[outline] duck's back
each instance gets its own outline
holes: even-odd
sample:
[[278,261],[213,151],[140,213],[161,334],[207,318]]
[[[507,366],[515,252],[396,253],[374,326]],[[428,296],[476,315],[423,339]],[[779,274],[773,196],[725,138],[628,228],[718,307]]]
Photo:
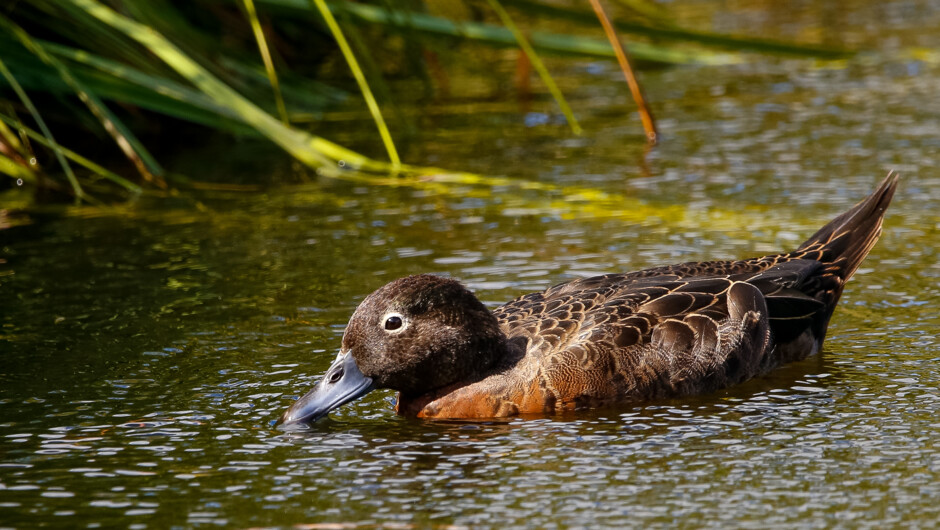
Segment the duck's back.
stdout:
[[580,408],[620,401],[636,401],[709,392],[761,374],[782,363],[803,358],[820,350],[830,317],[845,283],[877,240],[884,211],[893,194],[897,179],[888,178],[871,196],[831,222],[792,253],[745,260],[687,263],[622,274],[613,274],[576,280],[518,298],[493,311],[510,343],[510,353],[503,363],[472,381],[461,382],[402,405],[401,411],[427,417],[492,417]]
[[773,346],[789,342],[822,317],[824,304],[801,292],[802,282],[822,266],[820,262],[776,256],[756,260],[683,264],[630,273],[577,280],[517,299],[495,310],[506,336],[526,343],[526,352],[540,366],[540,379],[558,408],[579,408],[614,401],[641,400],[708,392],[748,379],[785,361],[811,354],[816,346],[791,348]]

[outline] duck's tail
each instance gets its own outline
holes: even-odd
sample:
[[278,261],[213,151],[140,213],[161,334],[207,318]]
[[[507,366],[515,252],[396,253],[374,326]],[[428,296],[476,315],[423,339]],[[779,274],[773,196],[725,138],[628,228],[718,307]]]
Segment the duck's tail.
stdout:
[[784,289],[767,296],[770,324],[777,343],[773,357],[774,362],[786,362],[801,359],[820,350],[824,340],[830,318],[840,297],[846,282],[855,272],[879,238],[885,211],[893,196],[898,182],[898,178],[892,171],[868,197],[824,226],[792,253],[785,255],[786,261],[776,266],[779,272],[792,268],[794,275],[803,277],[796,289]]
[[828,265],[827,269],[840,278],[843,284],[853,275],[879,238],[886,209],[892,199],[898,183],[898,175],[892,171],[868,197],[824,226],[799,247],[791,256],[795,258],[814,259]]

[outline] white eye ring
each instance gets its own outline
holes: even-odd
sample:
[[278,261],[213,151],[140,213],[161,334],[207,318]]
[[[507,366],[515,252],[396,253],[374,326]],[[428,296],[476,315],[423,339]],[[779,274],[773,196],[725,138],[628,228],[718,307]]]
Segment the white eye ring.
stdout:
[[391,312],[383,316],[380,324],[387,333],[399,333],[407,327],[407,322],[402,314],[395,312]]

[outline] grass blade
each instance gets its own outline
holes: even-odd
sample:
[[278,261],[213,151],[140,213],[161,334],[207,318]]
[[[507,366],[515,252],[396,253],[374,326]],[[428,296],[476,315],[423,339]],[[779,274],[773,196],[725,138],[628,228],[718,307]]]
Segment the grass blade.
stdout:
[[565,98],[539,56],[522,32],[515,24],[498,0],[488,0],[490,7],[495,11],[502,22],[512,33],[514,37],[553,96],[565,116],[572,131],[575,135],[579,135],[583,132]]
[[[401,10],[390,10],[367,4],[345,2],[342,9],[352,16],[364,22],[384,25],[407,33],[419,32],[481,42],[494,46],[518,47],[518,42],[512,33],[506,28],[483,23],[465,21],[457,22],[423,13]],[[535,49],[541,52],[604,58],[614,58],[614,53],[607,40],[580,36],[533,31],[529,35],[529,41]],[[664,64],[732,64],[741,61],[737,56],[704,51],[685,51],[644,43],[629,43],[628,52],[639,61]],[[272,7],[302,11],[310,11],[309,0],[256,0]]]
[[[241,134],[260,134],[255,130],[244,124],[238,115],[228,107],[219,104],[201,92],[170,78],[149,73],[88,51],[46,41],[34,39],[53,55],[68,62],[72,72],[102,98],[134,105],[189,121]],[[55,73],[35,68],[35,57],[28,54],[18,45],[0,35],[0,55],[6,58],[12,71],[28,71],[31,75],[26,78],[19,76],[20,83],[25,87],[56,92],[60,85],[67,89]],[[295,89],[288,85],[283,87],[283,94],[304,110],[317,111],[329,105],[334,105],[345,98],[345,94],[321,84],[298,77]],[[250,72],[259,82],[268,84],[262,69]],[[223,57],[219,63],[227,64]]]
[[0,61],[0,72],[11,86],[40,128],[44,136],[64,171],[74,193],[76,202],[79,202],[87,197],[63,154],[62,149],[56,141],[48,127],[31,100],[11,73],[1,58]]
[[289,125],[289,119],[285,104],[282,96],[276,71],[270,54],[265,36],[259,20],[257,14],[253,0],[243,0],[244,5],[262,58],[264,63],[266,72],[274,94],[275,101],[281,121],[285,125]]
[[25,167],[29,167],[30,163],[26,159],[31,159],[35,161],[25,145],[7,124],[0,122],[0,154],[5,155],[17,163]]
[[[822,58],[827,59],[843,59],[855,54],[855,50],[815,44],[802,44],[750,37],[745,37],[685,29],[662,22],[658,25],[618,20],[613,22],[619,32],[643,36],[661,40],[677,41],[693,43],[736,51],[747,51],[772,54]],[[514,6],[529,12],[538,13],[552,18],[590,25],[596,24],[597,20],[595,14],[590,11],[566,6],[546,4],[533,0],[502,0],[505,4]],[[636,58],[645,60],[630,49],[628,51]]]
[[79,8],[57,0],[31,0],[27,3],[22,1],[14,13],[23,16],[24,22],[31,22],[30,27],[41,28],[46,35],[54,35],[64,42],[80,43],[83,49],[103,53],[143,70],[150,69],[151,73],[164,68],[152,56],[138,46],[129,45],[125,36],[90,16]]
[[636,104],[647,139],[650,145],[657,143],[657,133],[652,114],[643,96],[642,91],[626,53],[614,28],[599,0],[589,0],[616,54],[618,62],[625,77]]
[[96,0],[64,0],[84,10],[91,15],[121,31],[144,46],[217,103],[231,109],[240,119],[254,128],[303,163],[314,168],[332,166],[340,159],[351,169],[385,172],[390,169],[388,165],[368,158],[322,138],[285,126],[227,85],[222,82],[177,48],[161,34],[118,13]]
[[[135,193],[141,193],[141,187],[127,180],[78,154],[62,146],[58,146],[64,156],[68,159],[119,185],[129,191]],[[0,113],[0,122],[6,125],[21,128],[28,136],[41,145],[52,148],[52,144],[49,140],[39,133],[23,125],[13,118]]]
[[[261,135],[258,131],[242,121],[240,117],[229,108],[219,105],[203,94],[188,87],[170,85],[168,81],[161,78],[153,78],[154,82],[149,85],[142,85],[119,76],[114,76],[80,65],[75,65],[72,70],[78,78],[103,99],[122,103],[220,130],[236,134]],[[21,76],[20,82],[26,91],[44,91],[56,96],[73,94],[70,88],[53,72],[34,70],[25,77]],[[8,63],[11,71],[18,71],[22,68],[12,58]]]
[[[204,94],[170,79],[146,73],[132,67],[92,53],[63,45],[38,40],[51,54],[74,63],[73,71],[86,83],[94,86],[96,92],[109,99],[130,103],[192,121],[215,126],[220,126],[220,120],[207,121],[199,116],[190,116],[194,111],[236,121],[240,118],[228,107],[220,105]],[[11,50],[4,50],[2,40],[0,40],[0,51],[13,59],[19,56]],[[237,132],[244,132],[251,129],[239,128]],[[48,79],[50,88],[53,80]],[[164,100],[171,100],[175,105]],[[41,74],[37,71],[33,71],[37,75]],[[141,91],[134,88],[146,89]]]
[[0,155],[0,173],[6,174],[12,178],[20,180],[27,183],[34,184],[38,181],[38,177],[35,172],[12,159],[4,155]]
[[332,13],[324,0],[311,0],[320,13],[337,43],[361,91],[376,124],[394,170],[400,169],[401,163],[389,131],[376,101],[361,69],[342,31]]
[[102,103],[98,97],[73,76],[69,69],[62,63],[48,53],[43,46],[29,36],[24,30],[7,18],[0,14],[0,25],[4,26],[16,36],[23,46],[40,58],[43,62],[54,68],[65,82],[75,91],[79,98],[91,111],[129,159],[134,163],[144,179],[157,185],[162,188],[166,188],[166,184],[162,177],[163,170],[142,144],[124,124]]
[[[132,0],[108,3],[120,6],[120,14],[164,35],[170,35],[174,44],[181,52],[194,60],[218,79],[244,93],[245,87],[241,78],[235,71],[220,64],[219,59],[225,57],[239,54],[238,49],[227,45],[219,38],[199,28],[192,19],[181,12],[188,3],[194,11],[201,10],[197,2],[180,2],[173,0]],[[232,4],[234,0],[224,0],[225,7],[217,10],[218,16],[224,16],[225,9]],[[265,89],[270,91],[270,84],[265,78]],[[139,63],[124,61],[135,66]]]
[[[374,90],[377,100],[383,102],[398,123],[400,134],[407,136],[413,134],[412,122],[407,119],[393,97],[388,86],[384,81],[382,69],[377,63],[367,40],[362,34],[357,24],[341,9],[337,9],[334,14],[362,68],[368,79],[372,80],[370,87]],[[405,45],[413,45],[414,43],[406,39]],[[423,61],[416,61],[423,65]],[[422,73],[424,69],[419,69]]]
[[615,0],[615,2],[621,4],[626,8],[642,16],[656,21],[661,23],[668,22],[669,13],[666,7],[649,0]]

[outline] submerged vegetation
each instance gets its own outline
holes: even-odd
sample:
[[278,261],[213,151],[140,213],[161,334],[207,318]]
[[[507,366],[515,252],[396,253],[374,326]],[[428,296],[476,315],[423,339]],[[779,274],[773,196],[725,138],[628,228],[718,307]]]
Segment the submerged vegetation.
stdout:
[[[648,139],[655,140],[655,129],[631,66],[670,65],[735,61],[743,51],[839,59],[850,53],[843,50],[721,35],[676,27],[665,9],[644,0],[566,2],[547,0],[415,0],[359,2],[340,0],[33,0],[9,2],[0,11],[0,189],[19,185],[91,202],[98,197],[188,186],[189,180],[164,168],[155,152],[182,147],[182,130],[264,138],[304,165],[325,175],[374,175],[377,183],[389,176],[429,175],[436,170],[403,164],[382,108],[393,103],[383,79],[388,73],[379,58],[397,57],[396,76],[420,76],[432,90],[447,82],[440,72],[449,57],[476,47],[518,47],[555,99],[574,135],[581,132],[575,114],[540,57],[548,53],[618,60],[636,100]],[[327,110],[359,105],[364,99],[386,152],[363,155],[318,134],[314,117]],[[595,30],[602,25],[608,39],[585,36],[584,28]]]

